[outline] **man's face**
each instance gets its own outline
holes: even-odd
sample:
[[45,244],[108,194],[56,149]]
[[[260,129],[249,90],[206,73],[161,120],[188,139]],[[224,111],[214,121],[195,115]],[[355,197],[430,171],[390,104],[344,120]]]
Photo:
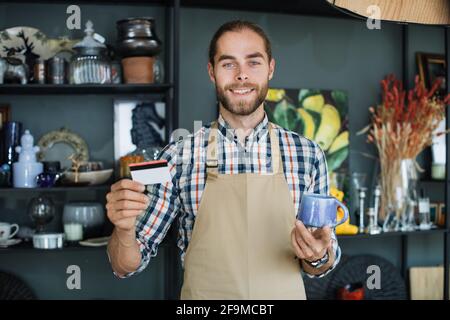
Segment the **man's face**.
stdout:
[[208,67],[208,72],[211,79],[215,84],[218,99],[222,106],[233,114],[240,115],[248,115],[254,112],[264,101],[267,94],[268,86],[268,81],[272,78],[275,64],[274,58],[269,62],[263,39],[256,33],[247,29],[237,32],[227,32],[221,36],[217,43],[217,52],[214,58],[214,68],[209,62]]

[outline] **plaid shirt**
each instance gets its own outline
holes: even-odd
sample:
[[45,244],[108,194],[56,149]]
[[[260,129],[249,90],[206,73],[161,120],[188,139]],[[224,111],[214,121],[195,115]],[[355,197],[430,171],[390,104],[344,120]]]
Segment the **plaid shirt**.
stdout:
[[[140,267],[134,272],[124,275],[127,277],[143,270],[157,253],[158,245],[162,242],[174,219],[178,216],[179,228],[178,246],[181,250],[181,260],[184,265],[184,258],[191,236],[206,180],[206,151],[211,123],[196,132],[177,142],[170,143],[160,154],[159,159],[167,159],[172,179],[169,183],[148,186],[147,190],[150,201],[148,209],[137,219],[136,234],[142,256]],[[327,166],[323,151],[316,143],[295,133],[276,126],[275,130],[278,133],[284,172],[297,212],[299,208],[302,192],[310,192],[328,194],[328,181]],[[263,121],[256,126],[245,140],[244,146],[238,141],[234,131],[220,115],[218,121],[218,141],[219,159],[218,172],[224,174],[256,173],[263,174],[272,174],[270,139],[268,129],[268,119],[266,114]],[[322,277],[335,268],[340,259],[340,250],[333,230],[332,237],[334,251],[336,255],[336,260],[332,267],[322,274],[309,277]]]

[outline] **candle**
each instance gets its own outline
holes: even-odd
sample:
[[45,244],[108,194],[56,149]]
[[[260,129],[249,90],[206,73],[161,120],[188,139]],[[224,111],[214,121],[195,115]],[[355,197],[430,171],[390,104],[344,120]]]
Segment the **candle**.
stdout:
[[66,236],[66,240],[71,241],[75,241],[82,240],[83,238],[83,228],[82,224],[76,223],[68,223],[64,225],[64,231]]

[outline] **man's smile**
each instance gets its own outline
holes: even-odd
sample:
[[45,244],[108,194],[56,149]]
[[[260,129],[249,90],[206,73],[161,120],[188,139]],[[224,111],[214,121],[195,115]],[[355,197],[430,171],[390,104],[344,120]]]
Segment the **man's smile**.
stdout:
[[242,89],[229,89],[229,91],[235,95],[241,96],[245,96],[248,95],[254,91],[256,90],[253,88],[244,88]]

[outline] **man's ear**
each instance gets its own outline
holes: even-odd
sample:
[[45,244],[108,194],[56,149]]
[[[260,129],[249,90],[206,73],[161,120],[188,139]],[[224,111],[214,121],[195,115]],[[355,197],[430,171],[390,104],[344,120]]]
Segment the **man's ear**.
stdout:
[[208,75],[209,75],[211,81],[215,84],[214,69],[214,68],[210,61],[207,66],[208,71]]
[[275,60],[276,59],[272,58],[269,64],[269,80],[271,80],[273,76],[275,68]]

